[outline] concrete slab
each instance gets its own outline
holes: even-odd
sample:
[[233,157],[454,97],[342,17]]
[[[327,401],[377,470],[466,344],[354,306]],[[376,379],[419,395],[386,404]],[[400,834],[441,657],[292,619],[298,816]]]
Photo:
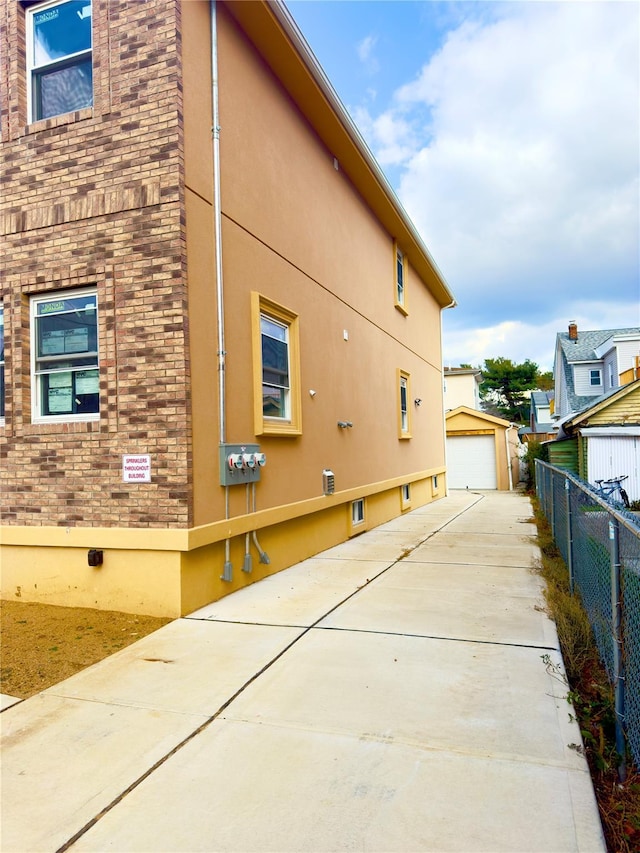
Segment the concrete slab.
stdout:
[[320,622],[318,626],[365,631],[384,631],[392,633],[528,645],[542,649],[557,648],[558,642],[554,625],[543,612],[544,602],[539,580],[527,569],[446,564],[411,563],[403,561],[358,595]]
[[16,697],[10,696],[6,694],[0,694],[0,711],[2,711],[23,700]]
[[425,537],[419,532],[409,530],[401,531],[376,528],[351,539],[324,552],[320,555],[316,555],[316,559],[345,559],[352,560],[363,559],[379,561],[394,561],[400,559],[410,550],[414,549]]
[[190,851],[290,851],[294,853],[356,850],[377,851],[446,851],[504,853],[519,851],[604,851],[589,775],[562,767],[468,755],[339,734],[231,721],[218,721],[174,756],[73,845],[72,851]]
[[204,722],[201,716],[67,699],[59,696],[40,694],[2,712],[2,826],[1,843],[3,853],[48,850],[55,851],[122,792],[130,784]]
[[[286,661],[277,661],[260,679],[249,686],[224,712],[225,718],[248,721],[271,726],[339,733],[369,740],[397,741],[468,754],[547,763],[579,770],[584,768],[584,759],[567,745],[580,741],[578,725],[570,718],[565,686],[550,675],[538,649],[390,635],[314,629],[287,652]],[[486,684],[495,684],[495,690],[487,691]],[[558,664],[558,654],[551,653]]]
[[495,534],[463,535],[459,532],[442,531],[427,542],[410,553],[405,559],[412,562],[452,562],[478,565],[497,566],[531,567],[539,556],[539,548],[525,537]]
[[184,714],[212,715],[238,690],[294,641],[303,629],[212,622],[181,619],[173,622],[97,664],[46,690],[44,694],[111,704],[119,706],[131,706]]
[[387,568],[394,562],[362,559],[347,560],[323,558],[310,558],[283,572],[270,576],[223,599],[205,606],[192,614],[187,618],[282,625],[310,626],[330,610]]

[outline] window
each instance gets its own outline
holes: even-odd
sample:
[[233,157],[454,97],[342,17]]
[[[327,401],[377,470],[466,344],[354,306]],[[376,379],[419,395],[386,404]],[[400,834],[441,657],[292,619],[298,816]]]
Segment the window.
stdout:
[[601,375],[601,369],[591,369],[590,372],[590,385],[593,387],[597,387],[601,386],[602,382]]
[[405,254],[401,251],[396,243],[394,243],[394,261],[395,267],[394,271],[395,289],[395,305],[402,313],[406,314],[406,288],[407,260]]
[[4,310],[2,306],[0,306],[0,421],[3,421],[5,416],[5,367],[4,344]]
[[409,438],[411,426],[410,422],[409,399],[409,374],[402,371],[398,371],[398,416],[399,438]]
[[411,484],[403,484],[401,488],[401,492],[402,504],[403,508],[410,506],[411,502]]
[[27,57],[29,113],[32,122],[93,106],[92,53],[92,13],[91,0],[63,0],[40,5],[27,11]]
[[97,315],[97,296],[95,290],[76,291],[32,299],[32,378],[35,421],[97,420],[99,410],[99,389]]
[[254,417],[256,434],[301,434],[301,403],[300,394],[298,316],[253,292],[252,298],[253,355],[254,361]]
[[352,526],[356,526],[364,523],[365,518],[364,505],[364,499],[358,499],[360,500],[353,501],[351,505],[352,513]]

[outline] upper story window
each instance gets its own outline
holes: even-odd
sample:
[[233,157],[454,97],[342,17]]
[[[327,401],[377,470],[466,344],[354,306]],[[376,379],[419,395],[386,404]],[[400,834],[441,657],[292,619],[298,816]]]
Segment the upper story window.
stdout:
[[252,324],[254,371],[254,418],[256,435],[265,434],[301,434],[301,408],[298,319],[297,315],[253,292],[252,297]]
[[3,421],[5,416],[5,367],[4,344],[4,309],[0,304],[0,421]]
[[93,106],[92,45],[92,13],[91,0],[60,0],[56,2],[39,5],[27,11],[27,60],[29,114],[31,122]]
[[590,369],[590,385],[593,387],[600,387],[602,384],[602,374],[600,369]]
[[406,290],[407,268],[407,260],[406,256],[400,249],[396,243],[394,243],[395,271],[394,269],[395,287],[395,305],[402,313],[406,314]]
[[32,298],[31,304],[33,420],[37,422],[51,421],[96,420],[99,412],[99,389],[97,311],[97,297],[95,289],[57,294],[53,296]]

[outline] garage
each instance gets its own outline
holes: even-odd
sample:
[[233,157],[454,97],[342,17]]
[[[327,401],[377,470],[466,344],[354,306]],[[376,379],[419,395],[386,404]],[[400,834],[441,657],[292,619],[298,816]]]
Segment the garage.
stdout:
[[519,440],[516,427],[508,421],[465,406],[460,406],[446,413],[447,486],[452,489],[510,490],[518,479],[519,470],[518,451]]
[[447,460],[448,482],[449,488],[458,489],[472,488],[487,490],[497,489],[497,480],[495,443],[493,435],[447,436]]

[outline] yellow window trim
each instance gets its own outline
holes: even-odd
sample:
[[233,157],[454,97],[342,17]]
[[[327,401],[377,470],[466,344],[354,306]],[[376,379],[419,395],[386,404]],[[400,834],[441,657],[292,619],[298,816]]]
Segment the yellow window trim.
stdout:
[[[398,245],[397,241],[393,240],[393,262],[394,304],[396,309],[401,312],[404,316],[408,315],[407,301],[408,267],[408,260],[407,256]],[[403,275],[403,298],[402,302],[399,301],[398,296],[397,267],[397,262],[398,254],[402,255]]]
[[[252,290],[251,295],[252,372],[253,378],[254,424],[254,435],[293,436],[302,434],[299,328],[298,315]],[[260,316],[264,313],[287,326],[290,368],[290,384],[289,397],[291,418],[286,420],[275,418],[265,417],[263,413],[262,382],[262,353]]]
[[[396,382],[397,394],[397,414],[398,436],[401,439],[409,439],[412,437],[411,433],[412,423],[410,403],[411,396],[410,387],[410,374],[398,368],[396,372],[397,376]],[[401,399],[401,380],[406,379],[407,428],[403,431],[402,424]]]

